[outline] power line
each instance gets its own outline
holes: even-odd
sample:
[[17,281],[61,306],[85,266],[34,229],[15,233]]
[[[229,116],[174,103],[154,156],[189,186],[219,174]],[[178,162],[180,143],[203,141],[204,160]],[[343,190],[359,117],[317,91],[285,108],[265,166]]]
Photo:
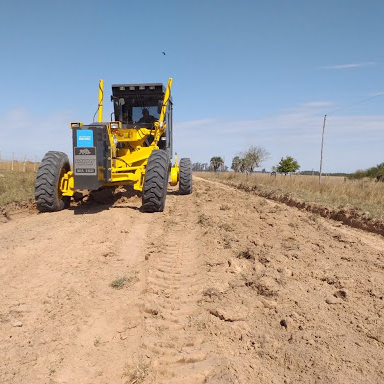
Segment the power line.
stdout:
[[329,113],[324,115],[323,126],[322,131],[321,150],[320,161],[319,180],[319,184],[321,184],[322,169],[323,157],[323,147],[324,141],[325,127],[326,119],[329,114],[333,114],[340,111],[354,106],[360,104],[378,97],[384,95],[384,93],[381,93],[376,95],[359,101],[341,108],[335,110],[330,112]]
[[341,108],[334,110],[326,114],[327,116],[331,114],[333,114],[342,110],[344,110],[348,108],[350,108],[356,105],[360,104],[378,97],[384,95],[384,93],[381,93],[376,95],[359,101]]

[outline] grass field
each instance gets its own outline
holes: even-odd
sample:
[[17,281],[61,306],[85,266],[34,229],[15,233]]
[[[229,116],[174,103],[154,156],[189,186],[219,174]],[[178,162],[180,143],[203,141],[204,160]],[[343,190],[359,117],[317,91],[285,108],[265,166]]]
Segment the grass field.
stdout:
[[[286,194],[292,197],[308,202],[314,202],[338,208],[352,206],[361,209],[374,218],[384,219],[384,183],[377,183],[371,180],[346,180],[342,177],[323,177],[321,186],[319,185],[317,176],[294,175],[290,176],[278,175],[276,178],[267,174],[254,174],[248,175],[229,172],[203,172],[194,174],[207,179],[213,179],[227,183],[251,187],[256,186],[260,191],[268,193]],[[0,206],[15,202],[22,202],[34,200],[34,190],[35,174],[33,170],[38,168],[38,164],[27,163],[23,173],[23,162],[14,162],[14,171],[10,171],[11,166],[10,162],[2,162],[0,170]]]
[[34,199],[34,190],[35,174],[34,169],[38,169],[38,165],[31,162],[24,163],[15,161],[13,165],[14,170],[11,172],[11,162],[6,162],[2,161],[0,169],[0,206],[3,206],[12,203],[26,202]]
[[322,183],[320,186],[318,176],[294,175],[289,176],[279,175],[275,178],[269,174],[259,174],[259,173],[248,175],[237,173],[228,172],[224,173],[220,172],[202,172],[195,175],[208,179],[213,179],[229,183],[251,187],[256,185],[260,191],[273,192],[290,195],[292,197],[297,198],[306,202],[314,202],[338,208],[348,206],[352,206],[369,213],[370,216],[375,218],[384,219],[384,183],[378,183],[368,179],[360,180],[345,180],[344,177],[328,176],[322,178]]

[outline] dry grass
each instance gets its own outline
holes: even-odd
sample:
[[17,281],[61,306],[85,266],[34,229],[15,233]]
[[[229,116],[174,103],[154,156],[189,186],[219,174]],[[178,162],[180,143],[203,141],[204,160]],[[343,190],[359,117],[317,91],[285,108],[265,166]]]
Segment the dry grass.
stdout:
[[6,171],[12,171],[12,167],[14,172],[36,172],[38,168],[39,164],[38,162],[25,161],[15,160],[13,161],[13,165],[12,165],[12,161],[6,161],[0,160],[0,173],[2,173]]
[[314,202],[338,208],[348,206],[353,206],[369,213],[372,217],[384,219],[384,183],[378,183],[369,179],[357,180],[345,180],[344,177],[327,176],[322,178],[322,183],[320,186],[318,176],[294,175],[290,176],[278,175],[276,178],[267,174],[256,174],[248,175],[228,172],[224,173],[202,172],[195,175],[208,179],[213,179],[238,185],[242,184],[251,187],[255,186],[260,190],[264,192],[273,192],[290,195],[306,202]]
[[12,166],[12,161],[0,161],[0,207],[12,203],[19,203],[32,201],[34,198],[34,186],[36,174],[39,164],[29,161],[14,160]]
[[1,170],[0,173],[0,207],[10,203],[15,202],[24,202],[29,201],[34,199],[34,194],[35,172],[29,172],[5,171]]
[[149,365],[149,363],[145,361],[143,357],[139,357],[141,358],[135,359],[137,360],[130,364],[126,364],[125,369],[125,371],[123,375],[124,383],[129,384],[138,384],[142,383],[145,379],[148,373]]

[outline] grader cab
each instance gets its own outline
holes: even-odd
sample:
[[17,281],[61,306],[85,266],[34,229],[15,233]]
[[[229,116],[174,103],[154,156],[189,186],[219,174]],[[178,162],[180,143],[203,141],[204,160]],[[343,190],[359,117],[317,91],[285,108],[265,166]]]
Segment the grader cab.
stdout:
[[161,84],[120,84],[112,85],[112,94],[111,98],[114,108],[110,122],[103,122],[103,80],[99,84],[98,121],[85,125],[81,122],[71,123],[73,143],[73,165],[72,170],[67,154],[51,150],[44,156],[37,173],[35,187],[35,197],[38,210],[42,212],[58,211],[69,205],[70,200],[78,190],[95,190],[123,185],[132,185],[135,190],[142,192],[142,207],[145,212],[159,212],[164,210],[168,184],[175,186],[179,182],[179,192],[184,195],[192,193],[192,166],[190,158],[182,158],[178,164],[176,155],[173,166],[171,162],[173,150],[172,135],[173,130],[171,88],[173,79],[170,78],[166,87]]

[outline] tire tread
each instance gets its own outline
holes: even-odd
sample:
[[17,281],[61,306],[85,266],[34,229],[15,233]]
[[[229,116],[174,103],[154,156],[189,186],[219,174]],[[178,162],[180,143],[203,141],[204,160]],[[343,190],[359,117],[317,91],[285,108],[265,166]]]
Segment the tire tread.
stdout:
[[163,150],[154,150],[150,156],[146,168],[142,199],[142,207],[145,212],[162,212],[164,209],[167,191],[170,162],[168,153]]
[[63,167],[68,172],[70,169],[69,159],[65,153],[56,151],[50,151],[46,153],[41,162],[36,175],[35,188],[35,197],[37,208],[40,212],[52,212],[61,210],[69,203],[70,197],[65,196],[60,199],[57,196],[57,191],[60,174]]
[[192,163],[190,159],[188,158],[183,158],[180,160],[179,167],[179,192],[181,195],[185,195],[193,193],[192,192]]

